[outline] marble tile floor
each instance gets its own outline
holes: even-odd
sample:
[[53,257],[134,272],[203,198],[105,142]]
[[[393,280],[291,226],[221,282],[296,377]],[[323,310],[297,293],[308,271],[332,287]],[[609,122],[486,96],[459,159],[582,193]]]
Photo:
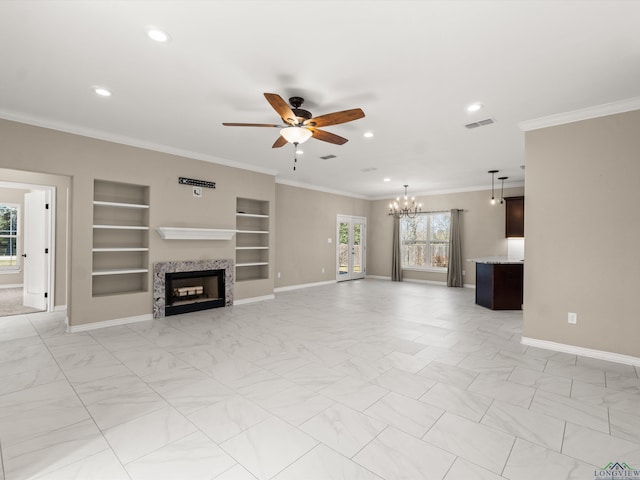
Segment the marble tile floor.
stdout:
[[163,480],[342,480],[375,479],[484,480],[593,479],[595,471],[616,460],[640,468],[640,384],[638,368],[520,345],[522,312],[494,312],[474,305],[474,291],[422,284],[364,280],[279,293],[274,300],[67,335],[61,314],[41,314],[0,318],[0,480]]

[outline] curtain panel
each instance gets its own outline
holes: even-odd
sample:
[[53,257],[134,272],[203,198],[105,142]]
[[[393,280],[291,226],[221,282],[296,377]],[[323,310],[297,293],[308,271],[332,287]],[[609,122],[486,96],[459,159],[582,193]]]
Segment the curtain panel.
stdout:
[[462,264],[460,224],[460,214],[461,210],[457,209],[452,209],[450,213],[450,227],[449,250],[449,258],[447,274],[447,287],[463,287],[462,268]]
[[401,282],[402,280],[401,249],[400,246],[400,222],[399,218],[393,217],[393,233],[392,256],[392,272],[391,277],[392,281],[396,281]]

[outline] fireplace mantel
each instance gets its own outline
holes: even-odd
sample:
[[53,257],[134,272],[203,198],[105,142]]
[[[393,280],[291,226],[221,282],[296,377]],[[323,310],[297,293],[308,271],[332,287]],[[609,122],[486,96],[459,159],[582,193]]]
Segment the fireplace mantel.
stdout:
[[231,240],[235,234],[237,230],[225,229],[193,228],[178,227],[157,227],[156,230],[160,236],[162,238],[166,240]]

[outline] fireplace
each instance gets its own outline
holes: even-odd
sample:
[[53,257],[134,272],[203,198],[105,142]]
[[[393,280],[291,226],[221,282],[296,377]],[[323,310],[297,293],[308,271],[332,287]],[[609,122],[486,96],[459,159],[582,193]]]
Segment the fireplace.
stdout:
[[191,312],[225,306],[225,300],[224,296],[225,288],[224,269],[210,270],[183,272],[165,273],[165,316]]
[[217,260],[183,261],[162,262],[154,263],[154,274],[153,278],[154,296],[153,314],[154,318],[160,318],[171,315],[233,305],[234,265],[233,260]]

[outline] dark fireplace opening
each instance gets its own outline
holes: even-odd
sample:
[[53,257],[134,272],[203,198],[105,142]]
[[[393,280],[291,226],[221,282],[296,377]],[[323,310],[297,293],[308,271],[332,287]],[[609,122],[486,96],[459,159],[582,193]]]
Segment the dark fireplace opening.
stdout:
[[225,269],[215,270],[193,271],[185,272],[165,273],[165,316],[180,314],[225,306]]

